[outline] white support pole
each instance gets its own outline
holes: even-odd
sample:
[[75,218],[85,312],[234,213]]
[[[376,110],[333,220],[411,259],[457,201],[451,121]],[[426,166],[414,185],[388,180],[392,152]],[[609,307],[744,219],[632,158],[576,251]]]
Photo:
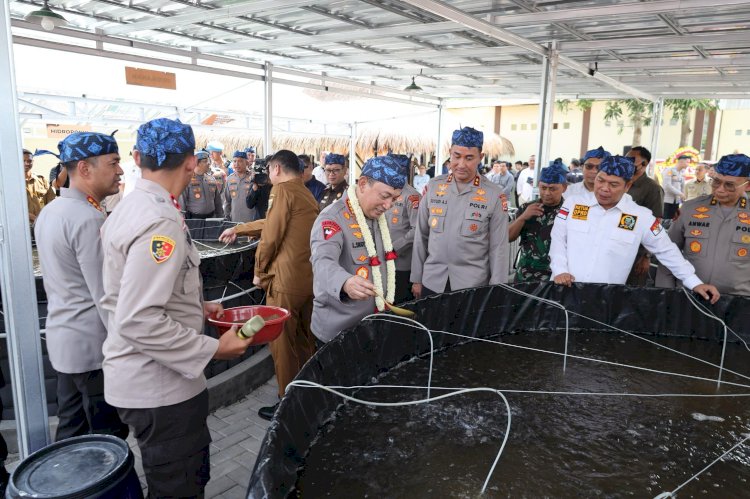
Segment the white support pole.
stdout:
[[533,192],[532,199],[538,198],[538,181],[540,174],[542,168],[547,166],[549,159],[553,116],[555,101],[556,74],[558,65],[559,52],[557,49],[557,44],[554,40],[549,46],[548,55],[544,57],[543,62],[542,77],[540,93],[540,99],[537,154],[536,165],[534,175]]
[[658,147],[661,125],[663,117],[664,105],[663,98],[658,98],[653,102],[652,115],[652,131],[650,149],[652,157],[651,163],[647,168],[647,173],[651,171],[650,175],[654,174],[658,150]]
[[350,126],[351,132],[350,138],[349,155],[349,185],[353,185],[356,181],[358,177],[357,175],[356,152],[357,130],[357,126],[356,122],[352,122]]
[[266,61],[264,71],[264,130],[263,135],[264,155],[266,156],[273,153],[272,146],[273,107],[272,91],[273,81],[273,65]]
[[442,173],[442,135],[444,106],[442,101],[438,107],[438,127],[436,144],[435,163],[435,167],[434,171],[436,176],[441,175]]
[[3,308],[6,328],[19,448],[21,459],[49,444],[49,434],[36,293],[32,265],[31,245],[22,158],[22,145],[19,124],[12,43],[9,4],[4,1],[0,9],[0,108],[5,110],[4,119],[0,121],[0,240],[0,283],[2,288]]

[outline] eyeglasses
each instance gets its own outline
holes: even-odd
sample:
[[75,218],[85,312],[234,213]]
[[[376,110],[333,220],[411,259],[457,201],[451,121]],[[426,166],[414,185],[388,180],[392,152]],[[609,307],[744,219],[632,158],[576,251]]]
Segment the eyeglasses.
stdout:
[[583,166],[586,170],[598,170],[599,168],[599,166],[591,163],[584,163]]
[[343,170],[344,169],[324,169],[325,174],[328,175],[336,175],[340,174]]
[[738,185],[733,182],[722,181],[714,178],[709,178],[709,183],[712,189],[717,189],[723,186],[726,192],[734,192],[740,187],[745,186],[748,182],[748,180]]

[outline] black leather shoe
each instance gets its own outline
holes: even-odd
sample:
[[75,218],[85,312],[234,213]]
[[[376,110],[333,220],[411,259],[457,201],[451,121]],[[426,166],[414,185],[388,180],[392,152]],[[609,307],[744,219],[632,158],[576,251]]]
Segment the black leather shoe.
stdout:
[[279,405],[279,403],[274,404],[276,405],[270,406],[261,407],[258,412],[258,416],[264,420],[271,421]]

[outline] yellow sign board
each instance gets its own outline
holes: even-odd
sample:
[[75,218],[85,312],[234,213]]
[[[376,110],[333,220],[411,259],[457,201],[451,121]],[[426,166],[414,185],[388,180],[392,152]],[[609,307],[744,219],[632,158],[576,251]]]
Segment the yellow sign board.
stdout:
[[176,90],[176,77],[175,73],[164,72],[132,67],[125,67],[126,84],[151,87]]

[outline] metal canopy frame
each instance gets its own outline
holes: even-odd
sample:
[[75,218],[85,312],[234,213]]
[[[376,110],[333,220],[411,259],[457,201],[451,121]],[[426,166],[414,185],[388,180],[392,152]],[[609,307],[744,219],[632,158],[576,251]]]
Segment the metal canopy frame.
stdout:
[[[662,98],[701,97],[740,98],[750,95],[750,0],[535,0],[454,0],[446,3],[436,0],[193,0],[49,0],[50,7],[68,19],[70,28],[53,31],[97,43],[91,50],[107,48],[109,58],[119,44],[174,55],[188,53],[184,64],[205,66],[221,62],[262,77],[264,63],[273,63],[274,76],[290,69],[312,75],[332,77],[365,86],[345,89],[354,93],[400,92],[416,74],[425,99],[537,97],[547,44],[556,40],[559,53],[557,95],[563,98]],[[23,35],[32,26],[21,20],[26,13],[39,7],[43,0],[9,0],[15,43],[44,44],[44,37]],[[598,69],[589,77],[589,69],[598,63]]]

